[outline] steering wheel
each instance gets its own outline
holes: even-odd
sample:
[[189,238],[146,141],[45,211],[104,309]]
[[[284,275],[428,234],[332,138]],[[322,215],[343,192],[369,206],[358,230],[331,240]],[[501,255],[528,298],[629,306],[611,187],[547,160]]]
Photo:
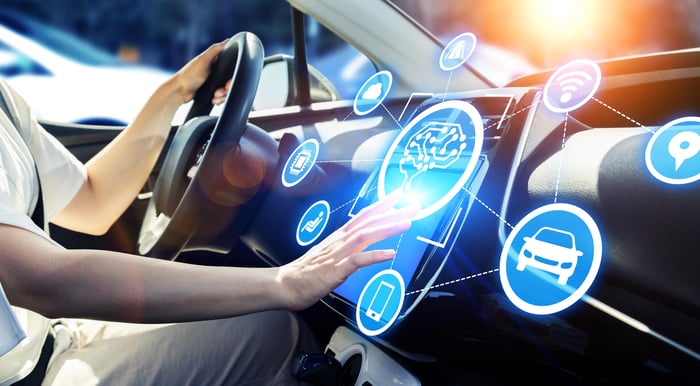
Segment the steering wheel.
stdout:
[[[143,255],[166,259],[175,259],[181,251],[199,238],[212,238],[229,226],[240,206],[255,193],[261,182],[260,169],[266,161],[257,160],[242,149],[241,143],[251,141],[243,137],[251,130],[253,137],[261,137],[247,121],[258,86],[264,57],[262,42],[251,32],[240,32],[229,39],[223,51],[213,64],[209,77],[197,91],[184,123],[177,129],[164,160],[146,209],[138,239],[138,251]],[[231,88],[218,117],[210,116],[213,107],[211,103],[214,91],[223,85],[232,78]],[[263,146],[273,146],[268,142],[262,140]],[[240,166],[244,170],[236,171]]]

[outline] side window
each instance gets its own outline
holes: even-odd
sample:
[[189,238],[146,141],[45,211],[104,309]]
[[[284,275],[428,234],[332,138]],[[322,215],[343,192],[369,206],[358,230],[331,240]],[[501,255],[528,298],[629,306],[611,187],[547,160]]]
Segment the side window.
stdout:
[[325,77],[335,89],[342,99],[353,99],[358,89],[376,70],[375,66],[365,55],[311,18],[306,18],[306,42],[308,63]]
[[[377,71],[374,64],[362,53],[311,18],[305,16],[305,45],[307,61],[309,68],[309,83],[311,102],[343,100],[352,100],[363,83]],[[291,41],[288,48],[273,45],[272,53],[268,54],[258,90],[253,106],[254,110],[273,109],[296,104],[299,97],[295,86],[294,49]]]

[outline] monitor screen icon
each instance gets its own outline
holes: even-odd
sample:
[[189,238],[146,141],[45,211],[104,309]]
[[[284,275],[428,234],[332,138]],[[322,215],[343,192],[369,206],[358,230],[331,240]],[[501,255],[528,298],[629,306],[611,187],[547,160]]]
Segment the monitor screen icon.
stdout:
[[287,160],[284,166],[281,178],[282,186],[289,187],[293,187],[299,183],[311,172],[319,154],[319,143],[317,140],[312,138],[305,141],[298,146],[292,153]]
[[303,172],[312,156],[312,153],[308,150],[304,149],[299,153],[290,168],[289,171],[290,174],[296,176]]

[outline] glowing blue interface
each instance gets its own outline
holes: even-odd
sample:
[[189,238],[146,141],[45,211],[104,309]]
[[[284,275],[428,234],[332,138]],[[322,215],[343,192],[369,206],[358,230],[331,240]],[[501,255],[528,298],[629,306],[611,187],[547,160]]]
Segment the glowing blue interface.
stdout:
[[[362,268],[348,278],[345,282],[335,289],[334,293],[340,296],[351,303],[356,304],[363,289],[370,279],[380,271],[391,268],[396,271],[403,277],[405,282],[409,282],[413,276],[422,258],[432,245],[423,240],[433,240],[435,235],[441,234],[438,230],[442,219],[446,212],[446,207],[427,217],[414,222],[411,228],[406,232],[370,246],[370,249],[394,248],[398,251],[395,258],[389,261]],[[358,205],[367,204],[377,200],[376,189],[358,200]],[[356,210],[362,209],[356,206]]]
[[[369,249],[396,249],[396,256],[390,261],[363,268],[354,274],[333,292],[353,304],[357,304],[366,286],[372,286],[371,279],[382,270],[388,270],[401,276],[404,283],[411,283],[415,273],[427,253],[440,253],[444,256],[451,246],[455,236],[451,231],[462,213],[455,210],[462,201],[455,198],[468,194],[465,189],[474,176],[480,161],[483,139],[483,119],[475,107],[464,101],[452,100],[433,105],[417,115],[402,129],[389,148],[378,171],[370,178],[350,210],[351,217],[368,204],[382,198],[396,190],[403,191],[402,203],[406,204],[418,202],[422,208],[407,232],[373,245]],[[397,314],[387,316],[378,314],[374,300],[366,304],[367,309],[357,315],[366,315],[371,320],[389,319],[393,322]],[[389,326],[383,325],[367,334],[382,331]],[[382,285],[375,289],[378,297]],[[394,313],[402,311],[395,308]]]

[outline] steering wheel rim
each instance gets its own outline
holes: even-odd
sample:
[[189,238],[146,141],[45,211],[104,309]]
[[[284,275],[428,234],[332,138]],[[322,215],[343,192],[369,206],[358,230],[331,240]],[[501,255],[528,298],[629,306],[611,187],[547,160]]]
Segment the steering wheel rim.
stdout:
[[[221,149],[236,152],[240,145],[240,141],[248,126],[247,121],[257,89],[263,64],[264,54],[262,43],[257,36],[249,32],[240,32],[229,39],[220,55],[212,65],[210,75],[196,93],[184,123],[178,128],[165,157],[146,209],[138,239],[138,250],[140,254],[164,259],[175,259],[193,236],[204,228],[213,233],[224,228],[227,221],[225,217],[215,216],[218,220],[213,223],[202,224],[214,218],[205,213],[225,209],[234,210],[240,202],[227,197],[222,191],[222,182],[225,178],[222,165],[227,155]],[[214,91],[223,86],[231,78],[232,85],[218,117],[209,116],[213,107],[211,103]]]

